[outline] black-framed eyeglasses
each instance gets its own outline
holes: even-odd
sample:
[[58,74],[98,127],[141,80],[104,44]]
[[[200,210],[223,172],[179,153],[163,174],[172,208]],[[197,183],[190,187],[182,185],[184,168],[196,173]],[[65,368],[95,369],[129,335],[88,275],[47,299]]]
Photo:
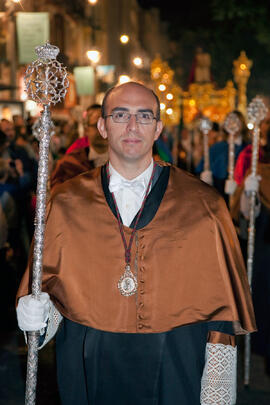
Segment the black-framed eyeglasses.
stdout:
[[135,114],[131,114],[131,113],[124,111],[114,111],[113,113],[105,116],[104,118],[111,117],[112,117],[112,120],[116,123],[128,123],[132,115],[136,116],[136,122],[142,124],[152,124],[154,119],[155,120],[157,119],[152,113],[147,111],[145,112],[139,112]]

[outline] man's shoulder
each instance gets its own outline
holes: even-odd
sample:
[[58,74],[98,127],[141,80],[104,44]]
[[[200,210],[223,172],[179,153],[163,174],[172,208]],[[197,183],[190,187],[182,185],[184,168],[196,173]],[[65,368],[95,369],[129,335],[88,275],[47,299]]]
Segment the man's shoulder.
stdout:
[[95,187],[96,183],[100,177],[100,168],[95,168],[84,172],[77,175],[61,183],[53,189],[51,194],[51,198],[56,200],[64,198],[69,198],[70,196],[74,197],[74,196],[83,194],[83,193],[87,192],[87,193]]

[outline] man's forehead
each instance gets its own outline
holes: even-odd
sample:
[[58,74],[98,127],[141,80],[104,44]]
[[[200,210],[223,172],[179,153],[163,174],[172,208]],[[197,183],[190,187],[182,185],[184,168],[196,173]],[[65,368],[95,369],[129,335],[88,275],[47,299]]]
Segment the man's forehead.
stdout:
[[107,104],[110,109],[121,108],[127,108],[139,110],[151,109],[156,108],[156,101],[154,96],[150,90],[141,86],[132,85],[128,86],[116,88],[109,96],[107,102]]

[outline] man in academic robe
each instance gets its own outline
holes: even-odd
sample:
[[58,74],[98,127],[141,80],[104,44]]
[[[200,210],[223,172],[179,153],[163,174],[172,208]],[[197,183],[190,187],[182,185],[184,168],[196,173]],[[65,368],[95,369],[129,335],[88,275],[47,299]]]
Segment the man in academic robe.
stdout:
[[162,130],[158,98],[153,91],[138,83],[130,82],[112,88],[105,95],[98,127],[102,137],[108,140],[109,162],[105,165],[75,177],[55,189],[48,205],[44,249],[42,293],[39,302],[30,296],[29,286],[31,261],[19,288],[17,312],[19,326],[23,331],[46,329],[44,345],[61,319],[56,338],[57,368],[60,395],[63,404],[98,405],[164,405],[235,404],[236,372],[236,354],[235,335],[254,331],[256,327],[246,274],[234,227],[223,199],[216,191],[195,177],[169,164],[153,162],[152,147]]
[[50,180],[50,186],[51,190],[56,186],[73,177],[81,173],[102,165],[108,160],[107,146],[108,148],[107,141],[101,137],[97,128],[97,123],[101,113],[101,105],[94,104],[88,108],[84,122],[84,137],[74,142],[63,157],[57,161],[56,166],[51,175]]

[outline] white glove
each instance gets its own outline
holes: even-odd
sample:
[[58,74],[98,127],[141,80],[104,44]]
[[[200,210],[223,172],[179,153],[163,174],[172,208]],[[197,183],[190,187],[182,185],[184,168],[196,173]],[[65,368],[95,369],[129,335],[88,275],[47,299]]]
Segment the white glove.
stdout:
[[259,188],[259,183],[261,179],[261,176],[257,175],[255,176],[251,174],[247,176],[244,183],[244,188],[246,193],[249,194],[254,191],[254,192],[258,192]]
[[233,195],[237,187],[237,183],[232,179],[227,179],[225,183],[225,193],[229,195]]
[[48,293],[42,292],[39,299],[33,298],[32,294],[19,298],[17,309],[16,308],[17,313],[18,327],[23,331],[38,331],[46,327],[46,322],[48,318],[51,302]]
[[200,177],[201,180],[210,185],[213,185],[213,181],[212,172],[208,170],[201,172]]
[[[250,196],[246,195],[248,194],[244,192],[241,194],[240,203],[240,210],[247,221],[248,219],[249,221],[250,211]],[[257,199],[254,212],[256,218],[259,216],[261,208],[261,204],[260,200]]]

